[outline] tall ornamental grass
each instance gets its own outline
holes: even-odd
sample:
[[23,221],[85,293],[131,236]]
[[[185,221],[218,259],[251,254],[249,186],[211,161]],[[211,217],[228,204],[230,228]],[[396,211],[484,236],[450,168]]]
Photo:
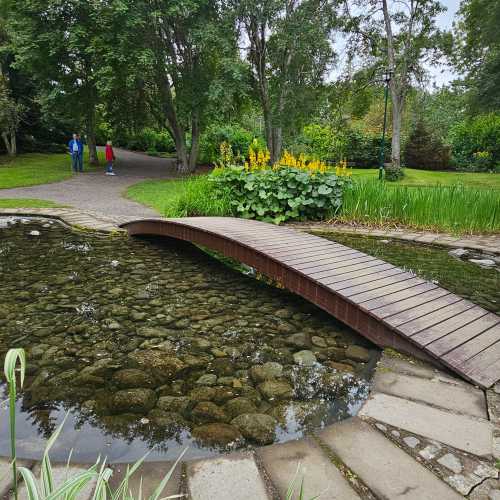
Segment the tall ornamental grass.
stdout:
[[500,191],[467,187],[461,185],[424,187],[419,188],[391,185],[377,181],[358,181],[349,189],[345,191],[342,209],[338,216],[342,221],[384,226],[391,225],[403,225],[419,229],[437,230],[455,233],[491,233],[500,231]]

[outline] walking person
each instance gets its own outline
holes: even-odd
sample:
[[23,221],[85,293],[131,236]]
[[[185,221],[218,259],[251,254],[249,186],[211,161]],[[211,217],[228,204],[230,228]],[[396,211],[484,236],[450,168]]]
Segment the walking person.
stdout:
[[106,144],[105,153],[107,167],[106,168],[106,175],[110,175],[112,176],[116,175],[113,169],[114,162],[116,158],[115,157],[112,145],[112,141],[108,140]]
[[78,168],[79,172],[83,172],[83,166],[84,148],[84,144],[81,138],[80,134],[77,134],[77,139],[79,148],[78,153]]
[[[80,162],[80,144],[78,140],[78,134],[74,133],[72,139],[68,142],[69,152],[71,157],[72,169],[76,174],[79,170]],[[83,170],[83,164],[82,167]]]

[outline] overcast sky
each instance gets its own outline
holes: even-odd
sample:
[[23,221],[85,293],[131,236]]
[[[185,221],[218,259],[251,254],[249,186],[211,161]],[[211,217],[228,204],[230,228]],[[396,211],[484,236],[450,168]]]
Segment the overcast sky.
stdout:
[[[459,8],[460,0],[441,0],[441,3],[447,7],[447,11],[439,16],[437,22],[442,29],[451,29],[454,17]],[[450,68],[446,66],[438,67],[429,68],[429,72],[430,72],[434,81],[438,85],[443,85],[454,79],[456,76]]]

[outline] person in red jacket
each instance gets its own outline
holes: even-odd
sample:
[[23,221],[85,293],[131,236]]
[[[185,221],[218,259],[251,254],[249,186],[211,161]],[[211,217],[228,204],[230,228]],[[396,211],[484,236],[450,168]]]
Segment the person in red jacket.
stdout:
[[116,175],[114,171],[113,170],[113,166],[115,159],[115,157],[112,145],[112,141],[107,141],[105,151],[106,162],[107,166],[106,171],[106,175],[112,175],[112,176]]

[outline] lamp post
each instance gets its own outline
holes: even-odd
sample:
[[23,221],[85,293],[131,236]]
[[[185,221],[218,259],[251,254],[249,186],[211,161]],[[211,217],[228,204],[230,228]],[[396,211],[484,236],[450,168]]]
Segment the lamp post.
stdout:
[[384,109],[383,132],[382,136],[381,143],[379,158],[379,180],[383,180],[384,176],[385,145],[385,140],[387,117],[388,94],[389,92],[389,84],[393,75],[393,71],[390,67],[389,69],[385,70],[383,74],[383,80],[385,83],[385,93],[384,101],[385,99]]

